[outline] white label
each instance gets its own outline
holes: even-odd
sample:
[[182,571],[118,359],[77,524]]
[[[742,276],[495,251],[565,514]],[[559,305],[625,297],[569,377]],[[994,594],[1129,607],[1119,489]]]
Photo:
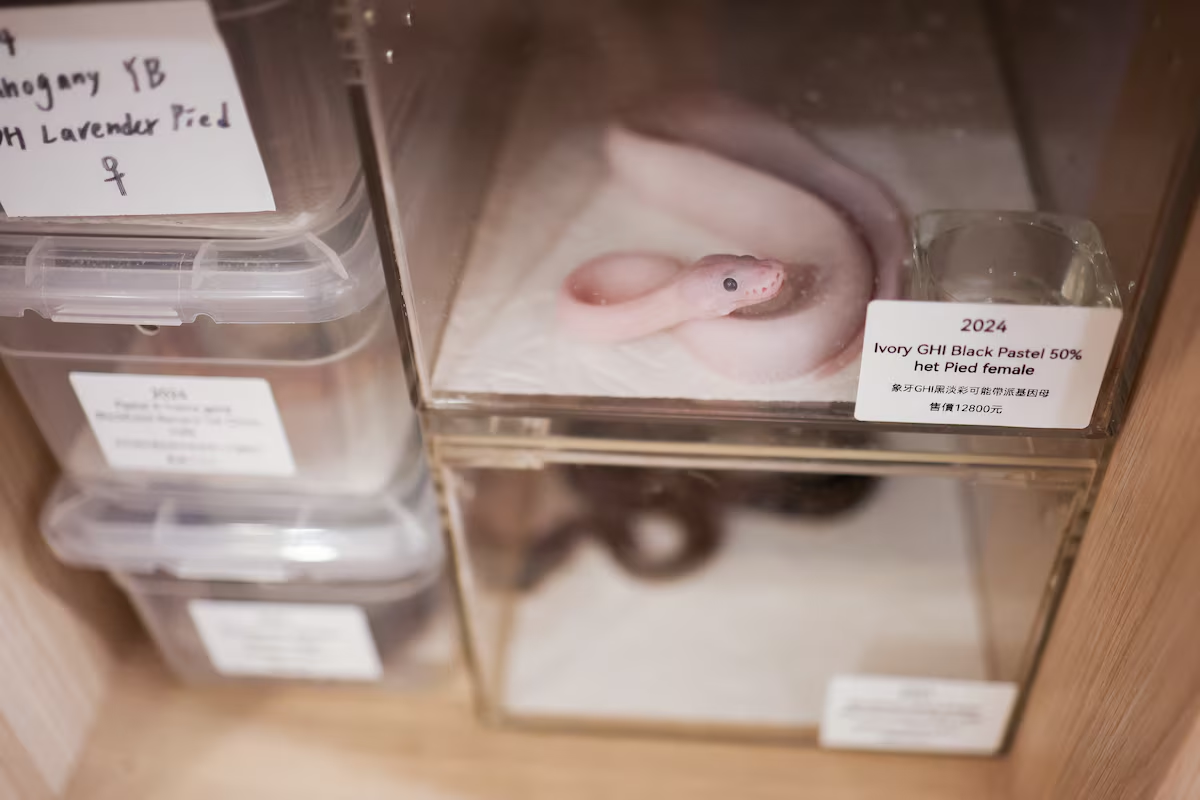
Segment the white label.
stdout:
[[202,474],[284,476],[294,474],[296,468],[269,382],[260,378],[168,376],[72,372],[69,378],[107,462],[114,469]]
[[363,609],[349,605],[302,604],[201,600],[189,601],[189,611],[215,669],[222,675],[343,680],[378,680],[382,674],[382,667]]
[[276,207],[230,60],[205,0],[170,0],[166,2],[95,3],[0,9],[0,204],[10,216],[96,216],[270,211]]
[[833,677],[828,687],[820,738],[822,747],[873,750],[934,752],[986,755],[996,753],[1002,745],[1009,718],[1017,696],[1017,684],[1002,682],[966,681],[849,675]]
[[1120,309],[875,300],[868,306],[855,418],[868,421],[1080,429],[1089,425],[1121,317]]

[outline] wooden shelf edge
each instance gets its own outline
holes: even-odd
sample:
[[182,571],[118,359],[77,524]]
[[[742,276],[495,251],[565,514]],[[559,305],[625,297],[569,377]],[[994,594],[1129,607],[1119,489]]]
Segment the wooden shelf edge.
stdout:
[[465,678],[426,693],[408,694],[337,688],[186,688],[176,683],[147,645],[120,666],[108,701],[67,793],[68,799],[175,800],[216,797],[228,800],[286,797],[293,800],[341,797],[472,798],[525,800],[611,798],[767,799],[809,797],[831,800],[874,798],[932,800],[992,797],[1002,760],[838,753],[785,746],[723,744],[486,729],[473,716]]

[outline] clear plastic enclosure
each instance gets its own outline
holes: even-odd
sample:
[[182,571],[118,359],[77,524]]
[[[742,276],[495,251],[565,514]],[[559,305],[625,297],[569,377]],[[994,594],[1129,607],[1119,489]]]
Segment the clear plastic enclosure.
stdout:
[[411,472],[422,457],[416,419],[409,403],[396,333],[386,304],[381,298],[354,315],[331,322],[307,325],[219,325],[206,320],[174,327],[56,323],[31,315],[20,319],[0,318],[0,353],[48,443],[66,471],[84,481],[158,489],[176,487],[364,495],[380,491],[398,474]]
[[[1048,212],[1096,222],[1076,244],[1097,256],[1093,272],[1075,271],[1072,291],[1100,295],[1127,310],[1096,417],[1082,435],[1106,434],[1123,385],[1113,374],[1132,375],[1146,322],[1141,305],[1157,303],[1165,255],[1179,242],[1173,222],[1187,212],[1194,187],[1176,179],[1193,150],[1196,109],[1187,99],[1200,67],[1168,40],[1173,10],[1132,0],[1081,10],[1067,3],[954,3],[937,0],[789,2],[714,0],[607,1],[576,4],[463,0],[392,5],[360,0],[357,23],[364,42],[366,90],[400,264],[400,281],[425,400],[432,409],[638,416],[666,416],[683,407],[698,417],[852,420],[863,322],[869,300],[912,296],[912,226],[917,214],[995,210],[1010,221],[1027,212]],[[978,302],[1026,302],[1001,281],[982,282],[970,294]],[[1048,263],[1028,266],[1042,284],[1061,278]],[[1060,233],[1082,232],[1087,223],[1070,223]]]
[[[1051,468],[1015,458],[975,468],[941,462],[898,464],[849,450],[839,459],[699,456],[649,450],[602,453],[568,449],[540,450],[446,442],[437,447],[468,626],[488,714],[516,724],[620,727],[664,732],[781,738],[816,743],[831,681],[841,677],[926,678],[1024,690],[1030,676],[1071,557],[1092,472],[1087,466]],[[992,750],[1001,747],[1010,718],[1004,717]]]
[[361,170],[345,88],[345,68],[338,40],[334,4],[328,0],[210,0],[213,14],[231,61],[276,204],[275,212],[173,216],[132,216],[25,218],[6,217],[0,208],[0,233],[75,234],[91,236],[195,236],[225,238],[268,237],[318,228],[343,215],[345,207],[353,203],[354,186]]
[[172,669],[189,681],[296,679],[381,682],[388,685],[419,685],[446,673],[457,661],[457,633],[443,572],[444,550],[432,488],[425,473],[416,483],[367,499],[297,498],[293,496],[176,494],[82,488],[64,479],[43,509],[42,529],[54,552],[68,564],[111,571],[131,598]]
[[367,494],[382,490],[397,474],[411,471],[420,459],[415,416],[409,402],[399,342],[387,302],[373,222],[361,193],[347,215],[326,229],[265,240],[140,239],[57,236],[0,236],[0,355],[64,469],[84,480],[159,488],[186,484],[203,488]]
[[[369,683],[404,689],[419,689],[446,675],[456,665],[456,637],[452,604],[443,584],[436,580],[419,587],[383,582],[269,584],[241,581],[217,581],[117,573],[113,576],[129,596],[171,669],[183,680],[193,683],[296,680]],[[194,609],[217,609],[217,624],[228,623],[229,616],[245,628],[233,634],[244,641],[236,646],[277,650],[266,656],[213,656],[221,645],[206,640]],[[350,647],[375,654],[377,660],[355,653],[347,658],[343,630],[330,634],[325,627],[307,628],[307,619],[319,626],[340,625],[359,634]],[[368,636],[362,636],[360,619],[365,619]],[[330,623],[330,608],[340,615]],[[327,636],[314,644],[310,637]],[[280,635],[279,625],[289,626]]]

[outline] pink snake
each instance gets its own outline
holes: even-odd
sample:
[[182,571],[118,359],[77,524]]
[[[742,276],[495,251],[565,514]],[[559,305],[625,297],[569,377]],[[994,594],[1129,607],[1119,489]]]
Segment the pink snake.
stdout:
[[558,295],[558,320],[567,333],[588,342],[621,342],[668,329],[697,358],[720,375],[747,382],[768,382],[836,371],[858,356],[867,303],[873,298],[898,298],[909,239],[905,217],[880,184],[834,159],[784,121],[728,97],[707,97],[670,103],[639,129],[615,124],[606,132],[605,149],[612,175],[644,201],[739,244],[743,255],[710,255],[687,267],[668,255],[646,252],[609,253],[585,262],[566,277]]

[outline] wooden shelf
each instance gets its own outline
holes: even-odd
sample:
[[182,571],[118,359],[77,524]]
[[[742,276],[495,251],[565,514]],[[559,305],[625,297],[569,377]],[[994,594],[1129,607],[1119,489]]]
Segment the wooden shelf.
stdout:
[[838,753],[792,747],[708,743],[506,731],[483,728],[473,714],[465,678],[424,695],[387,694],[357,689],[188,689],[176,683],[146,644],[122,665],[68,791],[69,800],[190,800],[194,798],[324,800],[332,797],[369,798],[514,800],[616,798],[624,800],[815,798],[834,800],[856,798],[984,800],[992,796],[1003,762],[994,760]]

